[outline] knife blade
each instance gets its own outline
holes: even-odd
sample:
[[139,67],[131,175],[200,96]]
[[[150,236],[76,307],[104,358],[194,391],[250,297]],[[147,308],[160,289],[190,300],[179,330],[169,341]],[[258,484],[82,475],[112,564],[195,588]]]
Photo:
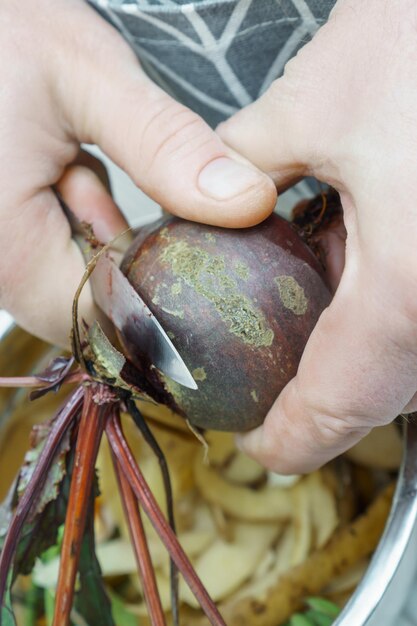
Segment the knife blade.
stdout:
[[125,339],[134,347],[138,357],[142,354],[157,368],[175,381],[186,387],[196,390],[198,387],[180,355],[153,313],[133,288],[128,280],[108,253],[104,251],[98,259],[94,270],[90,278],[95,302],[113,323]]
[[[108,251],[104,251],[99,255],[94,269],[90,277],[90,281],[95,302],[134,349],[135,353],[133,357],[140,361],[141,357],[153,365],[164,374],[180,384],[194,390],[198,389],[197,385],[185,363],[161,325],[149,308],[139,295],[133,288]],[[70,225],[73,237],[77,242],[85,258],[88,262],[96,251],[92,251],[87,239],[86,227],[68,206],[59,192],[55,189],[55,194],[61,207],[67,218]]]

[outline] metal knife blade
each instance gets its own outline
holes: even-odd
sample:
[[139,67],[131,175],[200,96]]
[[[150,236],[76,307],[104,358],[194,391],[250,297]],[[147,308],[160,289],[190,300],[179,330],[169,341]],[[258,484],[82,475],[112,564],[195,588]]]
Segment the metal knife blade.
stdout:
[[[136,292],[108,252],[103,252],[99,257],[90,278],[95,302],[112,322],[122,335],[127,334],[130,343],[134,345],[137,358],[144,357],[146,361],[150,362],[162,372],[183,386],[196,390],[198,387],[182,358],[158,321],[143,300]],[[87,261],[91,260],[92,252],[91,248],[86,238],[86,228],[66,203],[58,190],[54,189],[55,194],[60,205],[69,222],[73,237],[77,242]]]
[[155,316],[130,284],[128,280],[108,253],[104,251],[98,259],[96,266],[90,278],[95,302],[124,336],[128,336],[129,342],[137,351],[138,355],[144,355],[155,367],[178,383],[189,388],[196,390],[198,387],[183,360]]

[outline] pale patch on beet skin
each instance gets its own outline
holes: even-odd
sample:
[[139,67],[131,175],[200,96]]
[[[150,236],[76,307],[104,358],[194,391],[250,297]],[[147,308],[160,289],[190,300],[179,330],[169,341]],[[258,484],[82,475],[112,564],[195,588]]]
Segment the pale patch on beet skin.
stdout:
[[206,380],[207,376],[206,372],[204,368],[205,367],[197,367],[199,368],[195,368],[192,372],[192,376],[196,382],[201,382],[205,380]]
[[308,305],[308,300],[305,295],[305,291],[293,276],[283,275],[273,278],[277,285],[282,303],[286,308],[290,310],[296,315],[303,315],[306,313]]
[[[267,325],[265,317],[262,313],[247,296],[239,292],[238,285],[231,275],[233,268],[228,268],[223,255],[212,255],[196,246],[190,246],[186,241],[177,241],[169,244],[161,254],[161,261],[169,264],[175,276],[181,279],[213,304],[223,320],[229,327],[230,331],[246,343],[256,347],[269,346],[273,343],[274,333]],[[241,270],[243,263],[237,264],[239,272],[239,265]],[[207,281],[207,275],[211,276],[211,281]]]

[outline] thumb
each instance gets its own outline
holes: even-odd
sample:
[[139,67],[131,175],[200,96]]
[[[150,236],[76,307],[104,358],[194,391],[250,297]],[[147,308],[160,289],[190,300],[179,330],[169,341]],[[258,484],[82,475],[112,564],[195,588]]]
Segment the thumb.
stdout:
[[[53,81],[60,102],[66,113],[73,138],[80,142],[97,143],[109,157],[126,171],[141,189],[168,210],[182,217],[219,225],[245,227],[261,221],[272,211],[276,200],[276,190],[271,179],[227,148],[213,130],[197,115],[171,98],[145,75],[133,53],[117,32],[82,3],[76,5],[77,10],[66,13],[66,18],[77,23],[77,55],[62,55],[66,62],[55,67],[62,79]],[[83,10],[82,19],[76,14]]]
[[343,452],[356,443],[374,427],[389,423],[402,412],[415,394],[417,387],[417,352],[412,349],[415,331],[413,325],[404,313],[404,293],[401,297],[401,287],[390,288],[395,281],[400,284],[402,278],[387,270],[386,279],[379,268],[347,261],[340,285],[330,306],[321,316],[306,346],[297,375],[284,389],[274,404],[261,427],[238,438],[238,445],[247,453],[271,469],[283,473],[295,473],[311,471]]

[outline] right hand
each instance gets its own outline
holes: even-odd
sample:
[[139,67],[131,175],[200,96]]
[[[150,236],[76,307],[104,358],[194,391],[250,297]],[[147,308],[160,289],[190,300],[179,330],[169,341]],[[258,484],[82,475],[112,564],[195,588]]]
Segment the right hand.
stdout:
[[[69,205],[80,218],[92,223],[99,238],[109,240],[126,227],[124,219],[99,179],[85,163],[75,165],[81,142],[97,144],[115,162],[124,169],[141,189],[172,213],[195,220],[209,214],[212,224],[248,226],[260,221],[272,211],[276,197],[275,187],[268,177],[231,152],[201,118],[169,97],[144,74],[134,54],[118,33],[81,0],[8,0],[0,10],[0,39],[2,46],[0,61],[0,251],[0,305],[11,313],[19,324],[34,334],[60,345],[68,344],[72,299],[83,272],[84,264],[80,251],[71,238],[69,226],[51,190],[51,185],[57,185]],[[83,317],[91,319],[94,314],[91,292],[85,288],[80,304]]]
[[331,304],[321,315],[306,345],[296,375],[281,392],[262,425],[239,439],[241,448],[262,464],[277,472],[296,473],[311,471],[350,448],[374,427],[390,423],[397,415],[417,411],[417,309],[416,305],[417,175],[417,84],[414,78],[417,56],[416,24],[417,8],[415,1],[367,0],[338,0],[328,21],[287,65],[283,76],[275,81],[259,100],[238,113],[218,128],[218,132],[225,142],[263,170],[271,173],[278,187],[287,186],[303,176],[310,175],[333,186],[340,194],[347,239],[339,241],[339,252],[330,259],[333,287],[340,281]]

